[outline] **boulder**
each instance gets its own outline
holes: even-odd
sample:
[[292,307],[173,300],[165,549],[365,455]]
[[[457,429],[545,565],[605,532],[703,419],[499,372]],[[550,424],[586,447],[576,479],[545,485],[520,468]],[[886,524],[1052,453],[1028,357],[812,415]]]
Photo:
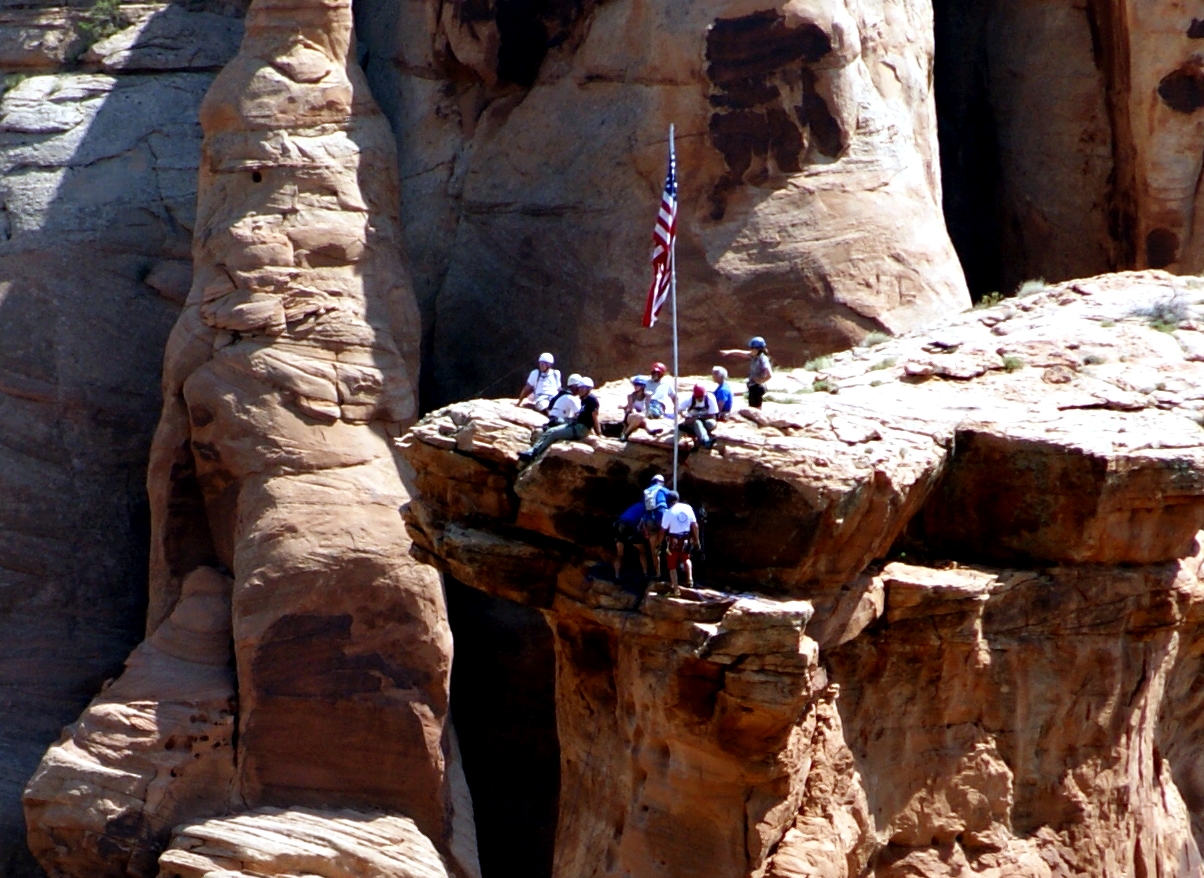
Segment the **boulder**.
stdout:
[[267,808],[178,826],[169,849],[161,859],[160,878],[205,878],[219,874],[225,878],[290,878],[297,875],[336,875],[340,878],[449,878],[453,875],[429,840],[420,833],[411,819],[374,813],[343,810],[295,808],[286,809]]

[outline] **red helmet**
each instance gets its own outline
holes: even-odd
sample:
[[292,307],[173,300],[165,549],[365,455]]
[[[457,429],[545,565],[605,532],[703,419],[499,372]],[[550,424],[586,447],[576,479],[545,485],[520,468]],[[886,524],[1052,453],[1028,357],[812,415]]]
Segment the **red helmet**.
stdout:
[[667,373],[667,368],[664,363],[659,362],[655,362],[650,366],[650,371],[654,373],[656,372]]
[[696,384],[693,389],[693,395],[697,397],[705,395],[705,386],[698,384]]

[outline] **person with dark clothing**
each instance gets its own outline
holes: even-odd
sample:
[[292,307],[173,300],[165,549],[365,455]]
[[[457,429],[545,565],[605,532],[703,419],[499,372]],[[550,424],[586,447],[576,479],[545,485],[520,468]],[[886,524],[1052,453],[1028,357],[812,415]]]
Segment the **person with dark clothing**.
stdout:
[[760,408],[764,399],[765,386],[772,377],[772,368],[764,337],[756,336],[750,340],[748,349],[726,349],[718,351],[722,356],[746,359],[750,361],[750,371],[747,386],[749,407]]
[[555,442],[582,439],[591,432],[601,435],[598,413],[600,406],[599,398],[592,392],[594,384],[591,378],[581,377],[576,393],[582,400],[581,407],[572,423],[547,430],[534,446],[518,453],[519,460],[526,462],[530,462]]
[[629,507],[616,521],[614,527],[616,546],[616,559],[614,565],[615,579],[620,579],[626,546],[631,546],[637,550],[644,577],[647,578],[647,564],[643,550],[646,540],[641,527],[645,512],[643,500],[642,499]]

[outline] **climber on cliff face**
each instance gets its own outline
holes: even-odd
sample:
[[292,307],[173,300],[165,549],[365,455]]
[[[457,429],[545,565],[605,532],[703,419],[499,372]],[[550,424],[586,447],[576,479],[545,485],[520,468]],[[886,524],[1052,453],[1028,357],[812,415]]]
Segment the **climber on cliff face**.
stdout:
[[662,517],[662,527],[667,533],[667,561],[672,595],[679,593],[678,578],[678,567],[684,570],[686,579],[685,583],[686,587],[693,587],[693,571],[690,553],[693,547],[699,544],[699,530],[696,516],[692,506],[681,501],[677,491],[669,491],[666,498],[669,505]]
[[[553,369],[554,359],[553,354],[545,352],[539,356],[537,368],[531,371],[516,403],[520,406],[527,404],[541,412],[546,412],[551,401],[561,388],[561,376],[559,370]],[[526,402],[530,396],[530,403]]]
[[748,349],[725,349],[718,351],[721,356],[750,360],[750,371],[747,386],[749,407],[761,408],[767,382],[772,378],[772,369],[765,339],[757,335],[750,340]]
[[547,430],[534,446],[517,454],[522,462],[530,462],[555,442],[582,439],[591,432],[597,435],[601,435],[598,413],[600,406],[599,398],[592,393],[594,383],[590,377],[580,377],[576,395],[581,399],[581,406],[572,423]]
[[668,509],[668,492],[665,486],[665,478],[658,474],[653,476],[643,494],[643,504],[644,512],[640,527],[647,542],[655,579],[661,579],[660,552],[664,539],[662,524],[663,513]]
[[616,582],[621,578],[622,566],[626,548],[630,546],[638,552],[640,564],[645,580],[648,574],[648,569],[643,550],[646,540],[641,527],[645,512],[643,500],[631,505],[617,520],[614,526],[616,545],[616,559],[614,563],[614,570]]

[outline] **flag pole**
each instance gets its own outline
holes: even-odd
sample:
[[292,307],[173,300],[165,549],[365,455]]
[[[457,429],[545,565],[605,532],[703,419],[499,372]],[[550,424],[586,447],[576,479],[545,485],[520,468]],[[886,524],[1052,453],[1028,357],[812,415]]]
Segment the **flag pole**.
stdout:
[[[680,440],[679,433],[680,427],[679,406],[680,396],[678,384],[679,373],[677,304],[676,263],[675,253],[676,247],[676,235],[672,235],[670,261],[673,352],[674,402],[673,473],[673,490],[678,491],[678,467]],[[674,126],[671,122],[669,133],[670,164],[675,164],[674,145]],[[680,197],[677,198],[678,213],[680,216]],[[676,187],[680,194],[680,184]]]

